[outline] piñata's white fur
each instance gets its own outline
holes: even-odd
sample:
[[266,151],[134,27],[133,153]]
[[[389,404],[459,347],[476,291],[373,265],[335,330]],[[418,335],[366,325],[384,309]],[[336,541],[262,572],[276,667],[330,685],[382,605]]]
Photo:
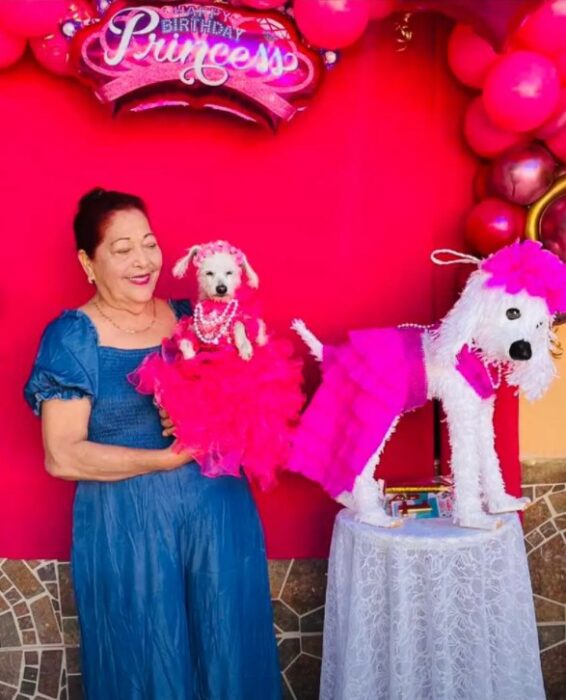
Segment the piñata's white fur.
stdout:
[[[454,479],[455,501],[454,519],[460,526],[487,529],[498,527],[501,521],[496,514],[523,510],[530,501],[513,497],[506,492],[495,444],[493,424],[494,398],[481,398],[456,367],[458,354],[464,345],[480,350],[484,361],[498,365],[509,384],[516,387],[530,400],[539,398],[546,390],[556,375],[552,354],[552,318],[544,301],[525,292],[510,294],[499,288],[486,286],[487,275],[479,269],[471,275],[459,299],[437,328],[424,330],[423,346],[429,399],[440,399],[447,417],[451,451],[451,465]],[[385,445],[384,439],[355,481],[351,492],[340,494],[337,500],[355,511],[359,520],[382,526],[395,526],[400,522],[384,514],[380,500],[378,487],[373,475]],[[318,360],[322,357],[323,345],[301,321],[294,321],[293,327]],[[511,345],[518,340],[530,344],[532,355],[529,360],[513,360],[510,355]],[[518,309],[519,317],[509,318],[508,309]],[[396,427],[392,424],[387,439]]]

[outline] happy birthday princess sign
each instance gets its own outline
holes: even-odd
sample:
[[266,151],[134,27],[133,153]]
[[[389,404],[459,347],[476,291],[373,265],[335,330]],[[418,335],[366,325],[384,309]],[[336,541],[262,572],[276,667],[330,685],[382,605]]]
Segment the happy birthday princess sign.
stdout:
[[172,5],[130,4],[114,3],[99,22],[78,32],[73,41],[72,55],[78,71],[94,88],[100,101],[136,111],[171,105],[176,105],[223,110],[252,121],[267,122],[274,126],[290,119],[305,106],[320,82],[324,68],[321,57],[302,43],[290,18],[278,12],[262,12],[217,5],[203,5],[195,2]]

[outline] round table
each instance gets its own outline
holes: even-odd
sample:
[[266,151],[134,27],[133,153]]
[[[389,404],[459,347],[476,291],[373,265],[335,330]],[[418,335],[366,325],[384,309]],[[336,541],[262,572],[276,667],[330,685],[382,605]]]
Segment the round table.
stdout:
[[330,555],[324,633],[320,700],[545,700],[532,595],[521,525],[516,514],[505,516],[503,526],[492,532],[455,527],[449,519],[408,519],[401,529],[381,529],[357,522],[347,508],[336,517]]

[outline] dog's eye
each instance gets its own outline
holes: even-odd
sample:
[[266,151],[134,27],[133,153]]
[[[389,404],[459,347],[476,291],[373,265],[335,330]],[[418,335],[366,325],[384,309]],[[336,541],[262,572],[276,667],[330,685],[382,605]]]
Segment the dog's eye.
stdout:
[[508,319],[513,320],[520,318],[521,314],[520,310],[516,308],[511,308],[506,310],[506,315]]
[[211,271],[207,271],[206,274],[206,276],[213,277],[214,275],[215,274]]
[[233,271],[227,271],[226,274],[226,276],[229,276],[233,275]]

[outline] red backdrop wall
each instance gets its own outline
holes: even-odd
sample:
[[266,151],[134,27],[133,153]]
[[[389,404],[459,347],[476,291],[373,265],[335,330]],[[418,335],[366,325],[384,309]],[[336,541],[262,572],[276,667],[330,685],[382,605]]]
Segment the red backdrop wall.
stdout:
[[[112,117],[80,84],[51,76],[28,59],[0,75],[2,233],[0,291],[1,480],[0,499],[0,556],[19,558],[68,558],[73,485],[52,479],[44,472],[39,423],[20,397],[44,325],[63,309],[83,304],[90,291],[77,264],[72,241],[71,223],[78,197],[95,185],[136,192],[147,199],[168,266],[158,289],[163,296],[184,297],[190,291],[184,282],[173,281],[168,270],[186,245],[224,236],[245,249],[261,277],[266,319],[272,328],[285,333],[291,318],[301,315],[324,340],[335,340],[348,328],[409,321],[428,322],[446,310],[455,296],[456,278],[451,270],[433,268],[428,259],[432,247],[451,245],[461,247],[461,223],[471,198],[472,161],[460,141],[460,119],[466,96],[448,74],[444,61],[447,24],[436,17],[419,17],[415,23],[415,38],[407,51],[398,54],[391,23],[372,29],[360,45],[345,53],[306,112],[275,135],[214,115],[172,111]],[[288,476],[273,493],[257,496],[272,557],[326,556],[335,506],[315,485]],[[381,473],[398,477],[432,473],[433,453],[432,411],[426,408],[404,420],[389,446]],[[509,473],[516,479],[516,419],[513,401],[504,413],[503,448]]]

